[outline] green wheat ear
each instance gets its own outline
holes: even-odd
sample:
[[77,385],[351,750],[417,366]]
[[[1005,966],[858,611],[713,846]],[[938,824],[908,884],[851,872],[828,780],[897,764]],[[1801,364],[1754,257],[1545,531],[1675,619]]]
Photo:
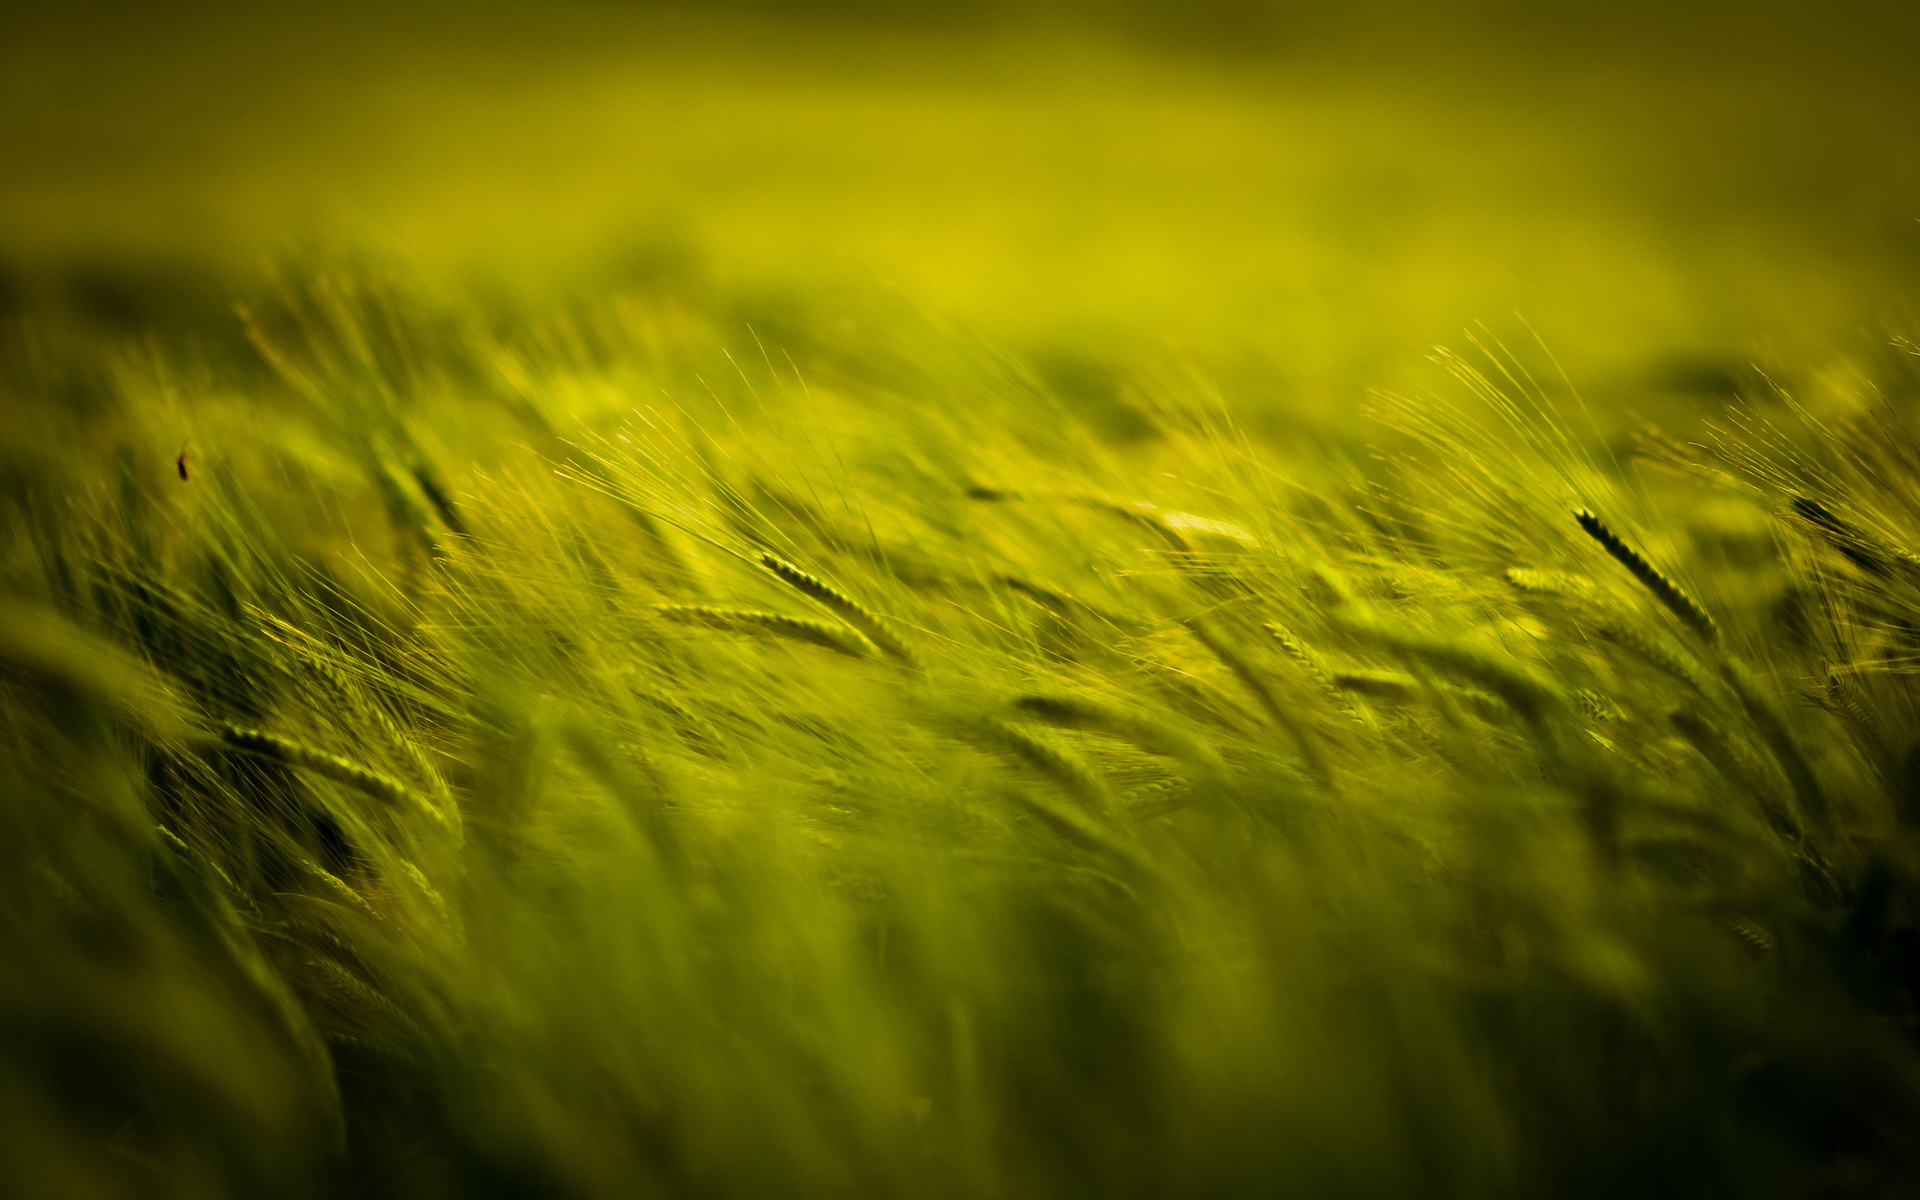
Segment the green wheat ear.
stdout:
[[1789,506],[1794,514],[1814,527],[1828,544],[1862,571],[1883,579],[1891,579],[1894,574],[1889,564],[1896,563],[1910,571],[1920,565],[1920,559],[1904,548],[1876,541],[1857,527],[1841,518],[1825,505],[1809,497],[1794,495]]
[[1259,704],[1275,725],[1286,732],[1294,743],[1309,773],[1323,790],[1336,791],[1336,779],[1315,735],[1308,724],[1279,703],[1264,679],[1238,651],[1223,639],[1210,623],[1199,617],[1190,617],[1182,622],[1193,636],[1227,667]]
[[908,666],[919,666],[917,657],[878,615],[818,578],[770,553],[762,553],[760,560],[762,565],[789,586],[832,611],[889,656]]
[[1010,754],[1058,784],[1091,812],[1106,812],[1112,809],[1112,800],[1105,781],[1078,755],[1063,747],[1035,737],[1016,726],[998,718],[988,717],[969,732],[975,743]]
[[419,798],[402,783],[343,758],[271,733],[226,724],[220,731],[221,740],[228,746],[314,773],[379,800],[396,805],[410,804],[425,809],[444,821],[445,816]]
[[1773,952],[1777,944],[1773,936],[1762,927],[1752,922],[1738,919],[1725,921],[1725,926],[1753,957],[1762,958]]
[[663,618],[682,624],[724,631],[769,636],[816,645],[850,657],[867,658],[873,645],[857,631],[841,626],[763,611],[730,609],[701,605],[656,605],[654,611]]
[[1598,589],[1590,578],[1571,573],[1510,566],[1503,575],[1511,585],[1524,592],[1565,597],[1592,598]]
[[1345,701],[1339,688],[1335,685],[1329,672],[1313,653],[1285,627],[1275,623],[1264,623],[1263,627],[1275,641],[1302,669],[1315,684],[1337,702]]
[[1116,709],[1081,696],[1058,693],[1049,694],[1029,693],[1014,698],[1010,706],[1023,718],[1062,728],[1099,732],[1131,742],[1151,752],[1185,759],[1215,773],[1225,769],[1217,751],[1202,741],[1164,722],[1157,723],[1144,714]]
[[1587,534],[1600,544],[1660,600],[1667,608],[1709,642],[1716,642],[1720,633],[1710,615],[1681,588],[1620,538],[1593,511],[1582,508],[1574,511],[1573,516]]

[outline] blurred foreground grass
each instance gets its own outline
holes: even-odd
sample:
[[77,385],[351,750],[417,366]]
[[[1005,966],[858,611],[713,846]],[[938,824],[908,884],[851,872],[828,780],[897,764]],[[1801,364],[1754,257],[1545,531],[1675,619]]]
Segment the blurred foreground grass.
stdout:
[[1507,358],[1454,359],[1456,401],[1391,407],[1404,452],[1387,461],[1283,454],[1250,438],[1203,382],[1137,386],[1132,437],[1118,445],[1017,362],[920,326],[892,329],[919,357],[875,356],[876,383],[750,350],[728,318],[631,300],[494,334],[484,312],[345,275],[313,275],[251,314],[261,367],[228,373],[153,349],[63,366],[30,337],[14,344],[0,666],[6,828],[0,834],[2,1189],[26,1196],[1230,1195],[1902,1195],[1918,1178],[1913,693],[1916,372],[1898,349],[1870,366],[1883,405],[1760,410],[1716,449],[1645,438],[1635,471],[1579,441]]
[[[940,30],[580,9],[164,21],[112,5],[39,21],[11,40],[1,235],[11,282],[0,369],[0,1074],[0,1194],[31,1196],[1909,1196],[1920,1181],[1920,984],[1916,358],[1886,335],[1912,282],[1910,101],[1884,47],[1698,26],[1670,44],[1566,44],[1517,20],[1410,26],[1396,41],[1326,25],[1226,52],[1217,26],[975,20]],[[1421,346],[1484,316],[1493,331],[1421,367]]]

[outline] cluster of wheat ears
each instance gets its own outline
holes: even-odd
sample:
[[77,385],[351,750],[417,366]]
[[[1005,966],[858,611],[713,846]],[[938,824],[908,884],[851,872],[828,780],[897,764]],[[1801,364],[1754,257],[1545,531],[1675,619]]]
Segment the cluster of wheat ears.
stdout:
[[[1908,438],[1902,358],[1888,355],[1876,404],[1845,424],[1776,394],[1711,445],[1642,436],[1634,466],[1569,431],[1518,368],[1499,382],[1460,362],[1460,402],[1387,405],[1379,455],[1276,449],[1175,387],[1132,397],[1153,433],[1122,447],[1082,431],[1013,359],[929,345],[925,369],[744,365],[722,320],[638,304],[505,335],[435,306],[325,280],[252,321],[253,365],[145,350],[86,360],[95,403],[33,406],[66,375],[43,345],[7,377],[38,449],[10,466],[1,651],[1,1192],[39,1196],[1897,1195],[1920,1180],[1917,651],[1920,647],[1920,460]],[[193,471],[173,469],[182,425],[193,437]]]

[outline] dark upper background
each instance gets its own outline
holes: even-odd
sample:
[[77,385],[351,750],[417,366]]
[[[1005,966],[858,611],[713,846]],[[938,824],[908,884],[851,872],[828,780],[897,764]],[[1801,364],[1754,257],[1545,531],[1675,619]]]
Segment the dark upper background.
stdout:
[[1756,358],[1831,365],[1802,384],[1837,388],[1846,363],[1902,322],[1920,265],[1920,4],[1277,4],[1231,0],[944,4],[716,2],[145,4],[95,1],[0,16],[0,308],[119,333],[219,326],[277,258],[355,256],[522,304],[614,290],[678,289],[751,300],[741,312],[777,329],[911,304],[1071,370],[1188,357],[1235,384],[1242,403],[1338,423],[1367,385],[1410,386],[1424,350],[1478,321],[1508,340],[1536,330],[1582,385],[1615,407],[1721,393]]

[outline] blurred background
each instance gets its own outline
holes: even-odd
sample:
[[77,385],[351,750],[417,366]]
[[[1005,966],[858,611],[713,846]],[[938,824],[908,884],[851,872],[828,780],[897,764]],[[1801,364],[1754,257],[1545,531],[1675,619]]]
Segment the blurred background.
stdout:
[[153,5],[94,2],[8,6],[0,45],[0,307],[126,337],[169,331],[217,339],[278,261],[370,261],[519,310],[619,292],[670,293],[718,310],[779,347],[852,337],[901,310],[1008,348],[1063,391],[1097,394],[1138,369],[1196,365],[1249,411],[1308,425],[1341,426],[1370,387],[1418,387],[1426,351],[1479,324],[1507,343],[1542,341],[1587,394],[1613,413],[1712,403],[1736,390],[1753,362],[1846,363],[1904,324],[1920,261],[1920,5],[1623,2],[1554,7],[1510,1],[1345,6],[1253,0],[973,1],[921,7],[870,0],[641,3],[628,0]]

